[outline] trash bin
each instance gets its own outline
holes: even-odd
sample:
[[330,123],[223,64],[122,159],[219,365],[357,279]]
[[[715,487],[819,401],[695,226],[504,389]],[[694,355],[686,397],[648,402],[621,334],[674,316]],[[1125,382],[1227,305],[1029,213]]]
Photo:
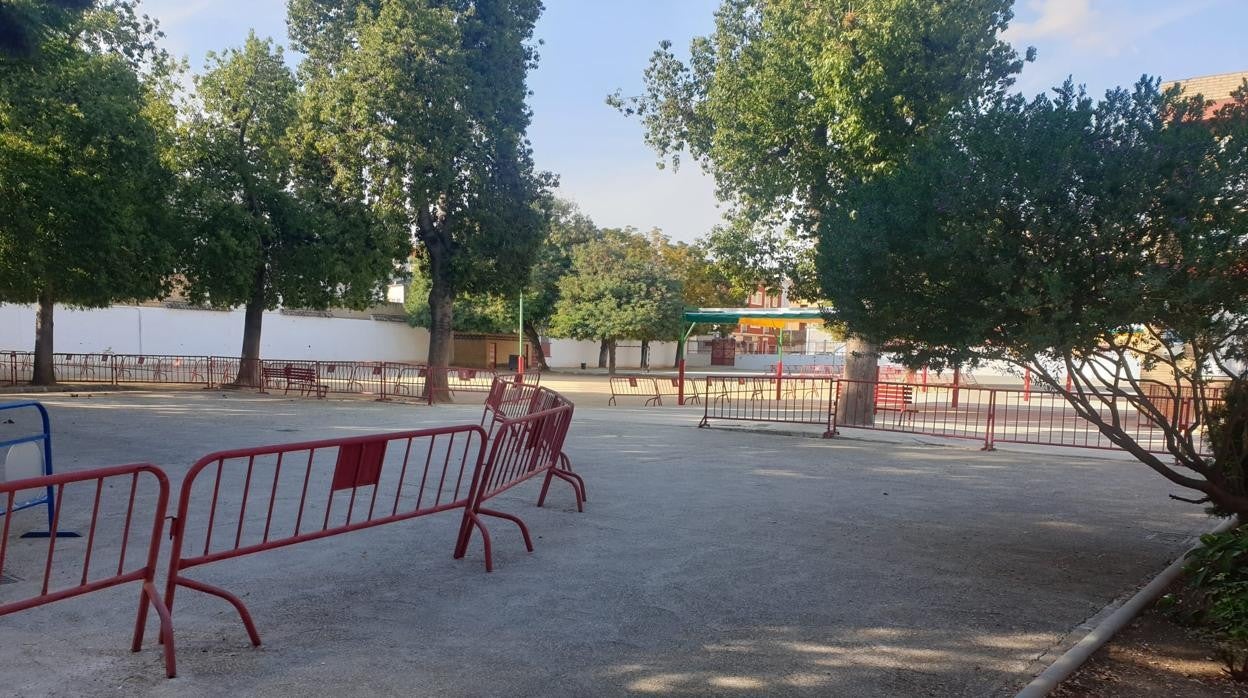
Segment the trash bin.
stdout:
[[580,365],[580,369],[582,370],[586,370],[587,366],[588,365],[584,362],[581,362]]
[[517,371],[519,368],[519,355],[511,354],[508,358],[508,371]]

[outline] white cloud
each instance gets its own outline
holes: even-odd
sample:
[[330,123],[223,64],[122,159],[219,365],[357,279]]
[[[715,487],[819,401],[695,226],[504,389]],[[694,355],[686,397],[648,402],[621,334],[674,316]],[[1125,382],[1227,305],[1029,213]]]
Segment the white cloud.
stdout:
[[1220,4],[1225,0],[1190,0],[1166,3],[1158,7],[1143,9],[1138,1],[1115,3],[1090,0],[1029,0],[1025,11],[1018,14],[1034,16],[1030,21],[1014,22],[1003,37],[1012,44],[1021,45],[1036,41],[1062,41],[1095,55],[1115,56],[1125,50],[1136,48],[1138,42],[1167,26]]

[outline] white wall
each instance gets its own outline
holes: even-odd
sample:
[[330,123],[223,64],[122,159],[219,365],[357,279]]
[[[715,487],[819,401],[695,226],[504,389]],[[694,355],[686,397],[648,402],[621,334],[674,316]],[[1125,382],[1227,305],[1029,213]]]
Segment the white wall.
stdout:
[[[103,352],[110,350],[115,353],[237,356],[241,348],[244,310],[216,311],[137,306],[114,306],[106,309],[78,310],[57,306],[54,317],[55,351],[69,353]],[[405,323],[367,319],[311,317],[265,312],[260,355],[267,358],[297,359],[423,361],[428,355],[428,332],[423,328],[413,328]],[[31,350],[34,346],[34,306],[0,305],[0,349]]]
[[[599,349],[599,342],[586,340],[551,339],[547,364],[553,368],[579,368],[581,363],[585,363],[587,368],[597,368]],[[674,365],[677,345],[675,342],[651,342],[650,347],[650,364],[653,369],[670,368]],[[640,343],[630,342],[618,345],[616,354],[617,368],[638,368],[640,364]]]

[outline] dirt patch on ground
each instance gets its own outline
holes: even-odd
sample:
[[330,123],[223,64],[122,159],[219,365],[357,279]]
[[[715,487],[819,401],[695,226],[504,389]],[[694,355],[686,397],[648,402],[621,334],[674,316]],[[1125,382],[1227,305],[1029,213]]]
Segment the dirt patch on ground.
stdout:
[[1195,630],[1176,624],[1165,611],[1150,607],[1058,688],[1052,695],[1064,698],[1122,698],[1144,696],[1166,696],[1176,698],[1203,698],[1248,697],[1248,683],[1237,683],[1225,677],[1215,644]]

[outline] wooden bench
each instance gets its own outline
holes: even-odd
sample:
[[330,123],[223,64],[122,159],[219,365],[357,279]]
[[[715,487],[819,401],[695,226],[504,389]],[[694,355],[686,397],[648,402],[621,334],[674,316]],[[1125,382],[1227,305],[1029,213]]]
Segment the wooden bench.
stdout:
[[321,383],[314,368],[287,364],[281,368],[268,366],[262,366],[262,383],[266,388],[270,380],[285,380],[284,395],[293,387],[298,388],[301,396],[314,393],[318,399],[324,398],[327,392],[327,387]]
[[662,406],[661,397],[655,381],[652,377],[643,376],[610,377],[611,396],[607,405],[616,405],[618,397],[645,397],[645,406]]
[[913,395],[914,387],[909,385],[885,384],[881,383],[875,386],[875,413],[886,412],[893,412],[898,423],[907,420],[913,422],[917,409],[914,404]]

